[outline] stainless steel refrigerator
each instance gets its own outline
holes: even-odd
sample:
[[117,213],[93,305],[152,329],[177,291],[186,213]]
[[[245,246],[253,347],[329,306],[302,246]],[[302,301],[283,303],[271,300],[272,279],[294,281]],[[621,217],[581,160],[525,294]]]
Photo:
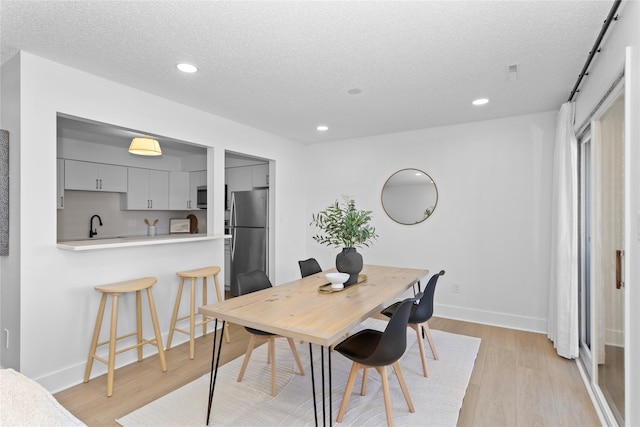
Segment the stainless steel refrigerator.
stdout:
[[237,191],[232,193],[229,223],[229,230],[231,237],[230,258],[231,256],[230,290],[232,294],[237,296],[237,274],[263,269],[268,275],[268,189],[260,189],[251,191]]

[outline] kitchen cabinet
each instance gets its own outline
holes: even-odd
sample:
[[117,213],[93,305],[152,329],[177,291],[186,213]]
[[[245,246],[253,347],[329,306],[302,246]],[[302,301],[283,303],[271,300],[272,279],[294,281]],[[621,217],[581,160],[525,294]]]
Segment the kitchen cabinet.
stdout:
[[169,210],[186,210],[191,208],[190,191],[190,176],[189,172],[169,172]]
[[252,188],[263,188],[269,186],[269,166],[268,162],[263,164],[255,165],[251,167],[252,169]]
[[57,159],[57,190],[56,205],[57,209],[64,209],[64,183],[65,175],[64,173],[65,169],[64,167],[65,163],[65,159]]
[[244,166],[242,167],[235,167],[226,169],[226,179],[228,194],[228,206],[230,206],[231,193],[238,191],[243,191],[252,190],[253,186],[252,179],[252,166]]
[[189,173],[189,199],[190,203],[189,208],[192,209],[198,209],[197,204],[197,187],[207,185],[207,171],[195,171]]
[[228,191],[227,196],[227,206],[230,206],[231,193],[237,191],[249,191],[255,188],[262,188],[269,187],[269,164],[267,163],[254,165],[227,168],[225,171],[227,188]]
[[126,210],[169,210],[169,172],[129,167],[128,170],[128,185],[126,197]]
[[64,188],[71,190],[99,191],[118,192],[127,192],[127,168],[122,166],[80,161],[72,160],[64,160]]

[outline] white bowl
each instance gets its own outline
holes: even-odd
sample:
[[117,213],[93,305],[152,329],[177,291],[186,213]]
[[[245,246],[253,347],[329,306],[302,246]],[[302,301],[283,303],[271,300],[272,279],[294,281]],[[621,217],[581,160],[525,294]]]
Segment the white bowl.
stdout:
[[331,287],[337,289],[343,288],[344,286],[344,282],[345,282],[349,279],[350,275],[347,273],[326,273],[325,276],[331,283]]

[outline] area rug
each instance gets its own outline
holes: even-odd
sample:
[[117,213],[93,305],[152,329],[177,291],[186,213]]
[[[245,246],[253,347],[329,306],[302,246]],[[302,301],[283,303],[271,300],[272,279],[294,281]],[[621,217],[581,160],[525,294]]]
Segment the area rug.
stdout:
[[[290,350],[285,340],[276,340],[276,397],[270,395],[270,366],[266,362],[266,344],[254,350],[242,383],[236,380],[244,355],[219,368],[210,422],[211,426],[311,426],[315,424],[311,385],[308,344],[296,343],[306,375],[299,375]],[[415,332],[407,327],[407,350],[400,363],[416,412],[410,413],[392,369],[388,369],[393,421],[396,426],[456,426],[458,416],[480,344],[481,339],[434,330],[432,334],[440,360],[434,360],[427,343],[429,378],[424,378]],[[209,378],[208,374],[117,420],[122,427],[193,427],[206,425]],[[360,396],[361,374],[355,385],[342,426],[387,425],[380,377],[373,369],[369,374],[366,396]],[[332,352],[332,380],[333,424],[336,417],[352,362],[336,352]],[[384,329],[387,322],[370,318],[358,328]],[[319,347],[314,346],[314,366],[316,370],[316,386],[319,392]]]

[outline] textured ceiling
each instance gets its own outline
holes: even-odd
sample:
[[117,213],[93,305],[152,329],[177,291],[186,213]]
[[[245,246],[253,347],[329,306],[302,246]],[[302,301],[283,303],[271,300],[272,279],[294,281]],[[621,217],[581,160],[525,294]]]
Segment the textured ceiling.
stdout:
[[[259,2],[237,1],[0,1],[2,63],[19,49],[293,140],[310,143],[365,136],[555,110],[566,101],[613,1],[378,1],[374,2],[346,1]],[[198,65],[199,72],[189,76],[176,70],[175,65],[181,61]],[[490,103],[482,107],[472,107],[471,100],[481,97],[490,98]],[[507,67],[518,65],[517,80],[509,79]],[[330,126],[324,134],[315,129],[319,123]],[[360,89],[360,94],[349,94],[351,89]]]

